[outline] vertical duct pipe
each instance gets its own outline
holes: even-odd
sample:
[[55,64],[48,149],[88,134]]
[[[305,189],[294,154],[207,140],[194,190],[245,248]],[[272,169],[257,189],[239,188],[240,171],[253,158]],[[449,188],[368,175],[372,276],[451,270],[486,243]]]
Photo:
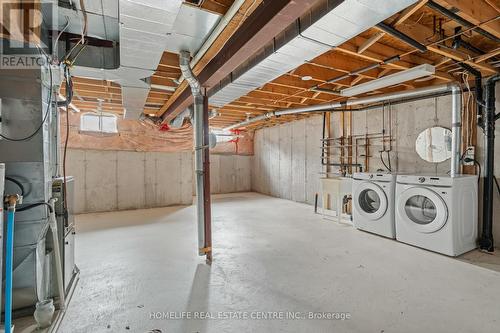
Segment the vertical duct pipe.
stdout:
[[205,92],[203,99],[203,144],[204,148],[203,152],[204,188],[204,217],[205,243],[204,250],[205,248],[206,258],[207,262],[211,263],[212,259],[212,248],[211,225],[211,209],[210,176],[210,169],[209,136],[209,110],[208,97]]
[[211,256],[211,249],[207,244],[207,240],[206,219],[211,217],[206,216],[206,199],[205,201],[206,191],[204,161],[204,153],[209,146],[204,145],[204,98],[201,89],[200,83],[192,71],[190,64],[190,55],[189,51],[180,51],[180,68],[185,80],[189,83],[194,100],[193,124],[194,140],[195,170],[196,178],[196,206],[198,230],[198,247],[200,256],[207,255],[208,260]]
[[483,219],[482,236],[480,242],[480,249],[490,252],[494,252],[493,225],[493,192],[494,170],[494,162],[495,154],[494,150],[495,140],[495,123],[497,118],[495,114],[495,90],[496,84],[500,79],[500,75],[496,75],[487,80],[486,85],[486,92],[485,101],[486,103],[484,121],[485,145],[485,174],[483,194]]

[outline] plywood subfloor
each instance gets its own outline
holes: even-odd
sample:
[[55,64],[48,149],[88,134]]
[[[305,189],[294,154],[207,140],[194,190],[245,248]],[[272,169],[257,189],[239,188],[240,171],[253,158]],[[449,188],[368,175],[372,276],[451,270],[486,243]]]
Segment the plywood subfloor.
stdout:
[[[194,207],[178,207],[84,215],[78,216],[77,259],[81,272],[81,278],[60,329],[62,333],[107,332],[358,332],[496,332],[500,324],[500,273],[465,262],[429,252],[329,222],[312,213],[312,206],[250,193],[223,196],[214,201],[214,264],[208,267],[196,254]],[[256,311],[329,312],[349,312],[351,320],[210,320],[150,319],[151,313],[199,311],[215,314],[219,311],[243,311],[250,315]],[[481,253],[467,260],[482,261]]]

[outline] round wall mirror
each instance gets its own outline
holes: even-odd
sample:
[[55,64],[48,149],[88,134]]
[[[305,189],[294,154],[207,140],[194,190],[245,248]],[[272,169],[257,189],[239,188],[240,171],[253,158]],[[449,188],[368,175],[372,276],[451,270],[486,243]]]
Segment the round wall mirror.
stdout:
[[423,160],[433,163],[439,163],[451,158],[452,154],[451,150],[452,140],[452,134],[449,129],[442,127],[431,127],[421,132],[416,139],[416,151]]

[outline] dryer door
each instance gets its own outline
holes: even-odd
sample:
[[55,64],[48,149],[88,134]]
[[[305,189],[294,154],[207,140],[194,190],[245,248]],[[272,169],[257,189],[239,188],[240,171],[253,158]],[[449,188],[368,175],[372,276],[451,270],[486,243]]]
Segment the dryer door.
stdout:
[[366,181],[360,184],[359,185],[354,195],[357,201],[355,204],[357,211],[364,217],[370,220],[377,220],[381,218],[386,213],[388,205],[388,201],[384,191],[382,188],[374,183]]
[[397,207],[399,215],[408,226],[419,232],[426,233],[430,233],[438,231],[444,226],[447,221],[448,215],[448,210],[446,205],[442,198],[435,192],[428,188],[422,187],[411,187],[403,192],[398,199]]

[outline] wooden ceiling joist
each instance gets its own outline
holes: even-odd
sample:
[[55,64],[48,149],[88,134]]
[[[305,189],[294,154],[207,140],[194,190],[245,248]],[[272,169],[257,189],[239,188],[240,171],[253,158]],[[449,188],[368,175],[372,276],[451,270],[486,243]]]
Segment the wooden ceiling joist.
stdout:
[[357,53],[362,53],[368,49],[371,46],[380,40],[385,34],[384,32],[377,32],[371,37],[365,41],[362,45],[358,47]]

